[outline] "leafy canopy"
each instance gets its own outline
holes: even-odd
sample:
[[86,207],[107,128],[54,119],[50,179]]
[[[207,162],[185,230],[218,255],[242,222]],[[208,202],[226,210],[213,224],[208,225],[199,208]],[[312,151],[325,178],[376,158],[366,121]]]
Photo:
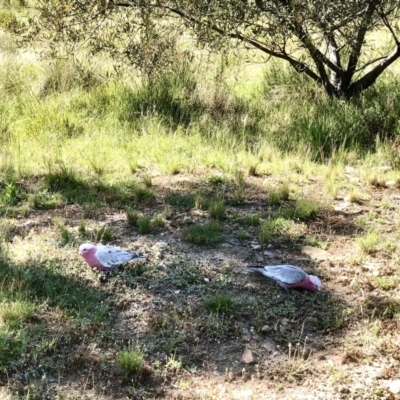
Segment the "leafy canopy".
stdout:
[[[50,41],[53,52],[75,53],[78,47],[87,47],[94,53],[106,51],[114,57],[124,57],[150,77],[173,60],[176,36],[189,32],[202,44],[215,49],[229,44],[259,50],[266,58],[275,57],[287,61],[297,72],[305,74],[317,84],[322,86],[329,96],[351,98],[374,84],[377,78],[400,56],[399,35],[399,0],[272,0],[268,1],[254,0],[108,0],[72,0],[60,1],[39,0],[37,18],[31,21],[28,38],[43,37]],[[379,45],[372,39],[371,32],[379,32],[381,40]]]

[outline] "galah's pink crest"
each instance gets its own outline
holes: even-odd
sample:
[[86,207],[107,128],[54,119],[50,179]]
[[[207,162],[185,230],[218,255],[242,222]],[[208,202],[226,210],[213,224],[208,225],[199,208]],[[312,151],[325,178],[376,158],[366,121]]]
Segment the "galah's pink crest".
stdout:
[[251,272],[256,272],[276,281],[279,285],[287,290],[291,288],[302,288],[311,291],[318,291],[322,289],[322,284],[319,278],[313,275],[309,275],[301,269],[295,266],[289,265],[271,265],[262,267],[252,266],[247,268]]
[[88,243],[83,243],[79,248],[79,253],[92,268],[96,268],[104,272],[112,270],[116,266],[123,263],[130,261],[145,261],[146,259],[139,254],[127,252],[117,247],[110,246],[104,245],[95,245]]

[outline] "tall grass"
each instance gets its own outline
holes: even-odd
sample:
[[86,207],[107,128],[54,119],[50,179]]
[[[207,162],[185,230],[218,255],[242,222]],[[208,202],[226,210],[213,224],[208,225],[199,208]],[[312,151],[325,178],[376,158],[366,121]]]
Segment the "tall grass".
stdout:
[[[222,56],[214,69],[199,57],[194,64],[178,58],[174,69],[168,69],[154,80],[142,84],[135,74],[110,77],[106,80],[98,79],[99,73],[92,67],[64,62],[57,62],[48,67],[33,56],[24,58],[16,51],[0,61],[2,79],[0,128],[3,140],[0,146],[0,154],[6,154],[12,158],[13,168],[22,175],[46,174],[50,164],[63,163],[71,168],[71,173],[85,177],[94,176],[104,179],[130,177],[132,173],[132,160],[139,166],[155,166],[163,172],[174,174],[190,170],[201,165],[233,172],[239,168],[270,173],[275,161],[285,158],[288,151],[300,152],[307,150],[306,158],[322,161],[341,151],[362,154],[378,151],[388,140],[398,135],[400,110],[396,105],[400,99],[400,87],[397,76],[389,74],[361,97],[348,102],[329,99],[303,76],[277,62],[267,64],[257,81],[246,80],[244,72],[235,80],[231,79],[230,67],[218,68],[225,62]],[[390,163],[399,163],[394,151],[387,145],[384,158]]]

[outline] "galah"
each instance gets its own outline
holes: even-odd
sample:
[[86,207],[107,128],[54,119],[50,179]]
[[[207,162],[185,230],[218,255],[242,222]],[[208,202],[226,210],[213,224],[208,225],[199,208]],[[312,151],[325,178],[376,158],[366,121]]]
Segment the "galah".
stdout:
[[304,271],[298,267],[290,265],[270,265],[262,267],[252,266],[248,267],[249,272],[256,272],[277,282],[279,285],[287,290],[291,288],[302,288],[311,291],[317,291],[321,290],[322,284],[319,278],[313,275],[309,275]]
[[123,263],[130,261],[145,261],[146,259],[142,257],[142,255],[125,251],[117,247],[110,246],[104,245],[95,245],[88,243],[83,243],[79,248],[79,253],[92,268],[96,268],[101,271],[105,272],[110,271],[116,266]]

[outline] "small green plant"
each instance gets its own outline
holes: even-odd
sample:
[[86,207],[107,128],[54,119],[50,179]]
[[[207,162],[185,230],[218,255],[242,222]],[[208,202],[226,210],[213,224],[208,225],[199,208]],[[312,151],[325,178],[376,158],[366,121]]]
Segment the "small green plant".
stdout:
[[86,226],[85,219],[84,221],[83,219],[79,221],[78,230],[78,232],[81,238],[86,238],[87,236]]
[[204,210],[208,209],[210,202],[209,198],[208,198],[207,194],[202,191],[198,190],[199,191],[196,191],[194,200],[195,204],[195,207],[200,210]]
[[155,227],[163,227],[165,224],[163,217],[160,213],[159,215],[155,216],[152,221],[152,225]]
[[383,290],[390,290],[396,288],[398,285],[398,283],[395,277],[391,276],[385,276],[379,277],[379,276],[374,278],[374,282],[376,286]]
[[124,374],[125,378],[129,378],[142,372],[144,362],[143,360],[144,356],[142,352],[137,350],[132,350],[130,351],[123,351],[118,353],[116,358],[116,362],[118,366]]
[[240,240],[244,240],[248,238],[248,234],[244,231],[243,230],[239,230],[237,233],[237,238]]
[[298,199],[294,208],[286,209],[282,209],[279,211],[279,215],[284,218],[289,219],[294,219],[302,221],[315,217],[318,212],[320,208],[319,204],[314,201],[306,199]]
[[360,252],[366,254],[372,254],[376,252],[377,251],[377,247],[380,241],[379,235],[375,232],[370,232],[365,235],[365,236],[357,238],[356,237],[356,241],[358,245]]
[[210,218],[218,220],[225,218],[226,214],[226,210],[224,202],[225,201],[221,198],[217,198],[211,202],[209,208],[209,212]]
[[49,161],[49,172],[45,178],[45,182],[50,191],[56,191],[68,189],[74,189],[82,184],[78,179],[76,174],[73,169],[62,162],[59,162],[55,168],[53,166]]
[[171,218],[173,211],[171,206],[167,204],[165,204],[163,208],[162,214],[163,218],[167,220]]
[[31,208],[35,209],[39,209],[41,205],[41,201],[40,197],[37,193],[33,193],[28,196],[28,206]]
[[138,218],[137,223],[138,229],[140,234],[146,234],[150,233],[151,229],[151,218],[146,216],[144,216]]
[[182,208],[187,211],[193,208],[195,204],[194,197],[193,195],[187,194],[175,193],[171,193],[166,199],[167,204],[178,207]]
[[152,178],[151,175],[147,174],[146,174],[142,176],[142,181],[143,185],[147,188],[151,188],[153,186],[152,182]]
[[183,230],[183,239],[189,242],[199,245],[203,245],[208,244],[212,245],[218,243],[223,239],[223,235],[220,228],[218,224],[214,222],[209,223],[192,225]]
[[268,196],[268,202],[272,205],[280,204],[281,201],[284,201],[289,200],[290,191],[289,186],[287,183],[281,185],[278,189],[270,192]]
[[147,187],[135,186],[134,191],[134,195],[138,203],[143,202],[145,203],[148,202],[153,199],[154,199],[155,196],[154,191]]
[[267,220],[262,223],[259,231],[259,235],[260,243],[265,244],[270,241],[272,237],[278,234],[282,234],[284,232],[289,228],[290,224],[283,218],[280,217]]
[[204,300],[204,306],[205,310],[213,314],[219,314],[223,313],[228,314],[233,314],[235,311],[236,305],[232,297],[226,294],[217,294]]
[[251,226],[259,226],[261,221],[260,216],[259,214],[253,214],[248,216],[247,216],[241,221],[244,225]]
[[169,356],[165,365],[165,370],[169,373],[175,373],[179,372],[182,368],[182,362],[176,359],[175,353],[174,355]]
[[74,242],[75,240],[74,236],[65,226],[61,226],[59,227],[60,235],[60,242],[62,246],[66,246],[66,245]]
[[17,204],[18,202],[18,191],[16,186],[14,182],[10,182],[8,183],[7,183],[3,191],[3,200],[6,205],[12,206]]
[[127,221],[127,224],[130,226],[137,226],[138,218],[139,220],[139,215],[138,211],[134,210],[127,209],[125,212]]
[[4,302],[0,303],[0,322],[6,323],[12,326],[18,325],[25,320],[32,316],[35,310],[35,306],[33,303],[21,301],[16,301],[14,302]]
[[95,234],[96,240],[98,242],[106,242],[106,243],[111,241],[113,237],[113,233],[112,229],[106,226],[104,226],[98,230]]
[[251,176],[258,176],[257,167],[257,165],[250,165],[248,169],[248,175]]
[[207,179],[207,180],[211,185],[216,186],[223,185],[221,184],[226,183],[226,178],[222,177],[224,176],[216,175],[210,175]]

